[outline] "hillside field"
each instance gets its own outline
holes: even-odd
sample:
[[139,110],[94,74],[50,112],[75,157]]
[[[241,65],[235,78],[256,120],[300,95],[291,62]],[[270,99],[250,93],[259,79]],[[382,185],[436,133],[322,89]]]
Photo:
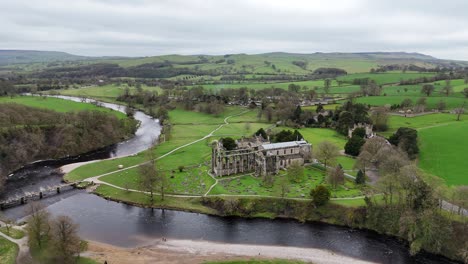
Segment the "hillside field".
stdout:
[[51,110],[59,112],[88,111],[100,111],[114,114],[119,118],[126,118],[125,114],[117,111],[102,107],[99,107],[88,103],[74,102],[73,101],[56,98],[47,97],[29,96],[17,96],[12,98],[10,97],[0,97],[0,103],[14,103],[39,108]]
[[468,122],[458,122],[419,130],[420,144],[421,151],[420,155],[419,166],[424,170],[432,174],[443,178],[448,185],[468,185],[468,177],[465,166],[467,159],[468,142],[467,138]]

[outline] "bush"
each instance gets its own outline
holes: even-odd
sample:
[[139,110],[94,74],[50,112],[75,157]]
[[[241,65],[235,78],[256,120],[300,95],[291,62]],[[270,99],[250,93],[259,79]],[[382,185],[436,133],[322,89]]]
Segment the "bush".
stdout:
[[313,200],[313,203],[318,206],[321,206],[326,204],[330,199],[331,194],[329,189],[326,187],[322,185],[318,185],[316,188],[312,189],[310,194]]
[[361,148],[365,143],[365,141],[362,137],[354,135],[354,132],[353,135],[348,141],[345,146],[345,153],[349,155],[356,156],[358,156],[360,152]]
[[356,176],[355,183],[358,184],[364,184],[365,182],[365,176],[362,170],[359,170]]

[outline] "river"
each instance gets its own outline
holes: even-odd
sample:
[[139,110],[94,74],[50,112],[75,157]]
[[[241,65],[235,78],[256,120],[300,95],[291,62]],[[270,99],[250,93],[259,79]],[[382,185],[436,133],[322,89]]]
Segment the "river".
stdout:
[[[200,240],[238,244],[249,244],[272,245],[326,249],[343,255],[365,260],[383,263],[455,263],[442,257],[429,254],[420,254],[414,257],[410,255],[406,245],[396,239],[364,230],[360,230],[319,223],[301,223],[291,220],[247,219],[239,218],[226,218],[178,211],[141,208],[120,203],[109,201],[81,190],[74,190],[60,195],[47,198],[42,201],[53,215],[68,215],[80,225],[79,233],[84,239],[96,241],[124,247],[132,247],[144,245],[150,241],[162,237],[180,239]],[[109,157],[130,155],[148,148],[160,131],[159,124],[153,119],[138,111],[135,117],[142,122],[137,134],[133,139],[119,144],[108,153]],[[4,211],[5,216],[18,220],[25,219],[24,207],[16,207]],[[36,163],[34,169],[24,172],[29,173],[29,177],[34,177],[39,168]],[[63,99],[81,100],[67,97]],[[107,108],[110,104],[104,104]]]

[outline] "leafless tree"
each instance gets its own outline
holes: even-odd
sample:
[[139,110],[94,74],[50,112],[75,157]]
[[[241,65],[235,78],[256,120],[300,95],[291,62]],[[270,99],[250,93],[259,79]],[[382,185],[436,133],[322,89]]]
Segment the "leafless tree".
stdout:
[[59,263],[73,263],[75,258],[80,252],[82,248],[80,236],[79,238],[78,233],[78,225],[74,223],[70,217],[66,216],[58,216],[51,224],[52,228],[51,237],[51,245],[53,253],[55,260]]
[[332,185],[335,190],[339,185],[340,185],[344,183],[344,172],[341,166],[340,167],[339,165],[334,168],[330,169],[328,175],[327,179],[328,183]]
[[43,205],[39,203],[35,202],[31,202],[26,209],[29,216],[28,221],[27,219],[28,224],[26,228],[28,235],[30,247],[36,247],[42,249],[45,243],[49,237],[50,231],[50,226],[49,221],[50,217],[49,213],[45,210]]
[[139,183],[141,190],[145,191],[145,192],[149,193],[151,205],[152,207],[154,204],[154,194],[158,189],[159,187],[158,182],[159,178],[157,174],[158,173],[155,166],[155,162],[151,160],[150,161],[139,166]]
[[457,114],[457,121],[460,121],[460,118],[463,113],[464,115],[465,110],[465,106],[466,102],[464,102],[461,107],[454,109],[455,114]]
[[320,143],[319,143],[315,151],[315,157],[319,160],[323,162],[325,167],[325,170],[327,170],[328,166],[329,163],[334,161],[339,155],[339,148],[334,144],[328,141],[324,141]]

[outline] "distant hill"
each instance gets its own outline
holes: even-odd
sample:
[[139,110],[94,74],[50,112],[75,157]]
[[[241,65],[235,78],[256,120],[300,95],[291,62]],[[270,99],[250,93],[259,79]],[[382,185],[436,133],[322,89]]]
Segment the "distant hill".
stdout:
[[73,61],[84,60],[89,59],[89,57],[73,55],[68,53],[63,52],[51,51],[45,51],[23,50],[0,50],[0,65],[4,66],[7,65],[21,64],[36,63],[43,63],[63,61]]
[[180,67],[191,68],[196,67],[201,70],[212,70],[216,69],[222,71],[226,74],[230,74],[242,72],[246,74],[276,74],[280,73],[289,74],[293,73],[298,74],[306,74],[323,67],[338,68],[345,69],[348,73],[367,72],[372,68],[376,68],[380,65],[413,65],[426,68],[468,66],[468,62],[460,61],[444,60],[438,59],[428,55],[417,53],[395,52],[374,52],[352,53],[319,53],[305,54],[293,53],[275,52],[273,53],[255,54],[251,55],[245,54],[231,54],[215,56],[209,55],[168,55],[138,58],[131,58],[112,60],[103,60],[110,63],[116,63],[123,67],[132,67],[144,64],[157,63],[169,63],[176,67]]
[[349,73],[366,72],[373,68],[384,65],[412,65],[425,68],[446,67],[468,67],[468,62],[438,59],[428,55],[418,53],[396,52],[325,53],[314,53],[308,54],[277,52],[260,54],[194,55],[168,55],[145,57],[93,57],[79,56],[63,52],[47,51],[7,50],[0,50],[0,67],[8,67],[14,70],[25,70],[24,66],[9,67],[15,65],[26,65],[36,63],[35,67],[28,67],[27,71],[32,71],[91,64],[96,63],[105,63],[116,64],[123,68],[141,67],[149,71],[169,67],[181,69],[179,74],[222,75],[255,74],[260,75],[296,74],[301,75],[309,74],[319,68],[339,68],[345,70]]

